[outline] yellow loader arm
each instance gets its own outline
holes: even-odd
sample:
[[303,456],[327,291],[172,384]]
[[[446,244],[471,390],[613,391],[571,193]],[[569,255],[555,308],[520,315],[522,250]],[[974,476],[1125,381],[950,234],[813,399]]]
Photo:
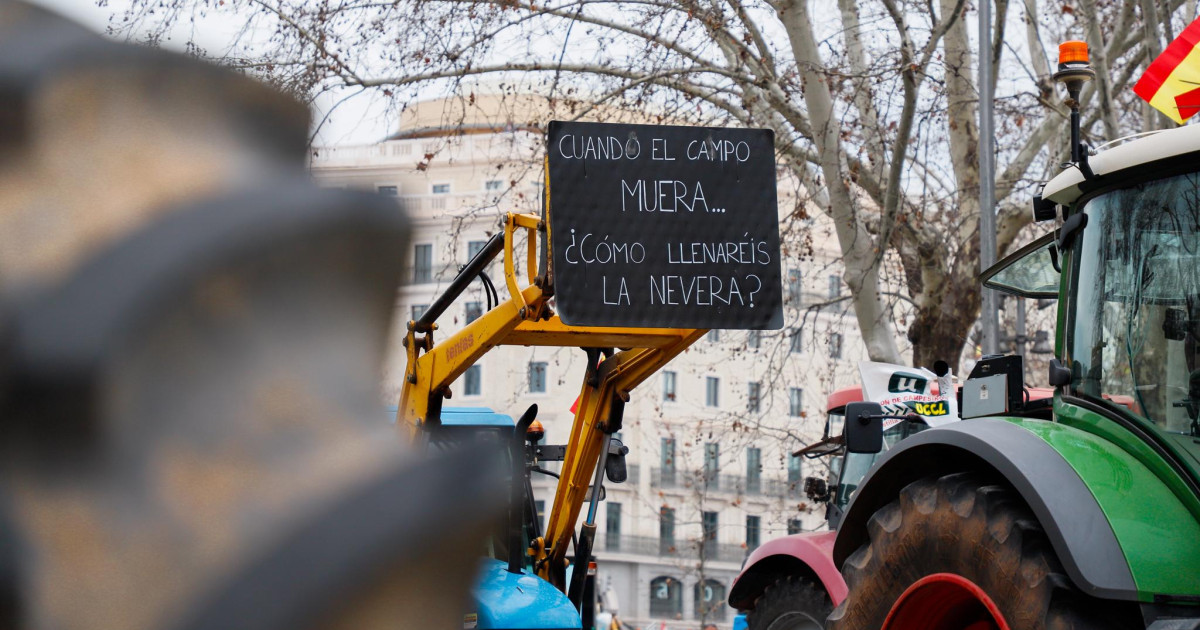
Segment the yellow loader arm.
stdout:
[[[633,389],[706,333],[703,329],[614,328],[566,326],[547,305],[553,288],[545,277],[537,275],[537,238],[544,225],[536,215],[507,214],[503,233],[493,237],[419,320],[409,322],[405,343],[407,363],[396,425],[415,431],[425,425],[439,422],[442,401],[451,395],[450,385],[493,347],[504,345],[577,347],[588,349],[624,348],[596,366],[589,366],[581,392],[545,534],[530,548],[540,575],[565,591],[563,572],[573,531],[594,476],[599,479],[598,465],[612,433],[620,429],[620,414]],[[504,278],[509,297],[444,341],[434,344],[435,321],[502,249],[504,256]],[[518,228],[529,230],[525,275],[533,281],[522,289],[518,284],[513,248],[514,234]]]

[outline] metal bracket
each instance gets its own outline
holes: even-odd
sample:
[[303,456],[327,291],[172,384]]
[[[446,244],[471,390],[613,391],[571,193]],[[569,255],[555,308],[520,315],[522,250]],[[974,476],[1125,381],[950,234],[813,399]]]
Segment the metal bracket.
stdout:
[[1072,215],[1065,220],[1060,230],[1056,245],[1060,253],[1065,251],[1073,242],[1075,236],[1087,226],[1088,220],[1088,215],[1080,213]]
[[613,355],[613,348],[582,348],[585,352],[587,356],[587,362],[585,376],[585,381],[587,385],[594,388],[599,386],[599,369],[601,362],[601,356],[607,358]]

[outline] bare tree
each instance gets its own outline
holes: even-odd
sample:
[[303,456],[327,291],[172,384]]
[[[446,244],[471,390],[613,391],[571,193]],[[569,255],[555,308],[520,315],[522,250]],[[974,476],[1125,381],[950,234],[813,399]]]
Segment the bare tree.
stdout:
[[[788,222],[804,218],[809,203],[832,219],[858,324],[872,360],[902,362],[897,333],[907,333],[914,363],[927,365],[940,358],[957,363],[979,311],[978,98],[966,0],[838,0],[836,6],[791,0],[251,0],[239,7],[247,21],[246,36],[221,57],[225,63],[251,71],[308,98],[329,90],[376,90],[402,104],[439,94],[474,99],[475,81],[484,80],[503,94],[540,94],[557,117],[601,117],[613,110],[647,111],[664,121],[768,127],[775,132],[778,163],[796,177],[808,195]],[[1192,10],[1181,0],[1074,0],[1039,8],[1037,0],[997,0],[992,45],[998,78],[998,244],[1003,253],[1019,236],[1034,183],[1055,173],[1063,144],[1065,111],[1050,78],[1047,43],[1087,37],[1100,75],[1084,94],[1087,136],[1098,141],[1160,123],[1132,100],[1130,84]],[[132,0],[131,8],[113,19],[114,31],[148,33],[152,41],[209,12],[224,10],[222,0]],[[902,286],[907,302],[888,295],[888,286]],[[1023,37],[1007,30],[1023,23]]]

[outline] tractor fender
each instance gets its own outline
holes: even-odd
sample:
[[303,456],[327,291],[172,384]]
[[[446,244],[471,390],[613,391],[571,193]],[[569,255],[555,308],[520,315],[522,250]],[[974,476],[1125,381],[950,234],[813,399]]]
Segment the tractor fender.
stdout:
[[772,540],[758,547],[747,559],[731,588],[728,603],[737,610],[750,610],[767,587],[781,577],[790,576],[804,577],[822,586],[834,605],[838,605],[847,595],[847,585],[833,562],[832,554],[836,532],[827,531],[790,535]]
[[[1043,439],[1016,422],[996,418],[974,419],[930,429],[909,437],[887,452],[866,476],[851,501],[837,533],[832,558],[839,569],[850,554],[868,541],[867,523],[877,510],[896,498],[903,487],[925,476],[974,471],[1014,489],[1035,515],[1073,584],[1085,593],[1103,598],[1137,601],[1138,594],[1131,570],[1109,521],[1091,491],[1068,461]],[[1063,425],[1055,425],[1066,431],[1078,431]]]

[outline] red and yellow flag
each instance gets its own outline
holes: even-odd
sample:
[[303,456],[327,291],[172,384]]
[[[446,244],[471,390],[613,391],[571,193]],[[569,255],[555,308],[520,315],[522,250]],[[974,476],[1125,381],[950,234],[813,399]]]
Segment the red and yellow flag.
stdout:
[[1132,90],[1155,108],[1180,124],[1200,112],[1200,19],[1196,19],[1152,62]]
[[1155,108],[1180,124],[1200,112],[1200,18],[1186,28],[1150,65],[1134,87],[1135,93]]

